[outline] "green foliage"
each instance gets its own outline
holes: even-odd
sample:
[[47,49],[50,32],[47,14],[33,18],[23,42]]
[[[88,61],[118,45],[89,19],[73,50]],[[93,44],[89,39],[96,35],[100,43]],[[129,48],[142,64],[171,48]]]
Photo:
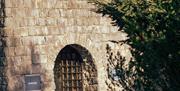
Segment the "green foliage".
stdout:
[[125,31],[128,35],[129,39],[127,41],[129,45],[131,45],[134,50],[131,51],[135,59],[132,63],[136,68],[137,73],[135,83],[132,87],[133,88],[138,91],[140,90],[151,91],[158,91],[158,88],[164,91],[176,91],[180,90],[180,78],[178,77],[180,74],[180,0],[111,0],[107,1],[95,0],[91,0],[89,1],[99,8],[95,11],[98,13],[102,13],[103,15],[107,15],[112,18],[112,24],[119,26],[121,30]]

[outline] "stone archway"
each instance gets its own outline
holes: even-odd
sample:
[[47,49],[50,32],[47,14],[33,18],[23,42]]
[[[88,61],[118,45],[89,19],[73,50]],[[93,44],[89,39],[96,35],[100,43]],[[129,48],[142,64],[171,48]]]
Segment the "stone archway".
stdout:
[[56,89],[55,91],[97,91],[98,89],[97,74],[97,70],[92,57],[88,50],[85,48],[79,45],[75,44],[71,44],[64,47],[59,53],[56,59],[54,69],[54,77],[55,81]]

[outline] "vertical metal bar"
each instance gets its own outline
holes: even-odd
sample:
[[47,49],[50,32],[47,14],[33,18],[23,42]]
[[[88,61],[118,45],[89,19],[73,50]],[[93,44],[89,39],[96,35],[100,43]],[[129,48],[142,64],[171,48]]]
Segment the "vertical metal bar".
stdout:
[[78,82],[78,78],[77,71],[78,73],[77,67],[77,60],[74,61],[76,61],[75,65],[76,63],[76,68],[75,66],[76,70],[75,74],[76,76],[76,90],[78,91],[78,85],[77,80]]
[[61,77],[60,82],[61,83],[60,86],[62,88],[59,88],[63,91],[63,84],[64,86],[63,79],[63,75],[64,69],[63,64],[63,60],[60,60],[61,65],[60,63],[61,68],[60,66],[61,69],[60,76]]
[[66,91],[68,90],[68,83],[69,85],[68,80],[68,60],[66,58]]
[[73,62],[72,64],[73,60],[73,56],[70,64],[71,66],[71,91],[73,91]]
[[83,63],[80,63],[81,71],[81,91],[83,91]]

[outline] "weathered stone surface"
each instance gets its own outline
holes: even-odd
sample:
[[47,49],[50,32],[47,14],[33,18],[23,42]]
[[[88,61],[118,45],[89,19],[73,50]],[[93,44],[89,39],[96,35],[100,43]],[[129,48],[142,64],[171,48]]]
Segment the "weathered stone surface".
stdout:
[[[91,61],[94,65],[96,69],[88,68],[93,65],[85,67],[83,76],[88,79],[85,80],[84,90],[91,91],[107,91],[108,87],[105,81],[109,80],[108,79],[106,68],[107,68],[106,46],[107,44],[111,45],[114,50],[121,50],[123,56],[126,56],[128,61],[130,53],[128,50],[129,47],[126,45],[119,46],[109,41],[121,41],[127,39],[126,34],[119,32],[117,27],[111,25],[111,19],[107,17],[101,17],[103,16],[92,11],[95,7],[87,2],[87,0],[5,0],[5,7],[1,8],[5,10],[6,15],[4,25],[5,27],[0,28],[2,30],[0,35],[5,36],[0,42],[2,42],[2,45],[0,45],[0,51],[3,51],[0,55],[2,59],[0,59],[0,68],[3,68],[0,72],[0,91],[24,91],[23,79],[25,74],[40,74],[42,79],[42,91],[55,91],[56,87],[55,82],[54,75],[53,71],[56,59],[61,49],[70,44],[77,44],[83,47],[89,51],[89,54],[85,54],[84,49],[80,47],[78,51],[82,57],[91,55],[92,59]],[[3,85],[1,80],[7,81],[8,84],[3,83]],[[5,76],[7,76],[8,80],[4,80]],[[1,3],[4,0],[0,0]],[[85,61],[88,59],[84,59]],[[113,84],[110,85],[114,86]]]

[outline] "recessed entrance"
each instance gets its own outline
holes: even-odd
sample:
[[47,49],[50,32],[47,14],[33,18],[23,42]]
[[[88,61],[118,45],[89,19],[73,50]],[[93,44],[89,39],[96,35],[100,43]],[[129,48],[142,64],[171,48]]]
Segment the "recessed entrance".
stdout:
[[55,62],[54,71],[54,77],[56,86],[56,90],[55,91],[92,91],[97,91],[97,71],[92,59],[92,57],[88,51],[85,48],[75,44],[71,45],[68,45],[63,48],[58,55]]

